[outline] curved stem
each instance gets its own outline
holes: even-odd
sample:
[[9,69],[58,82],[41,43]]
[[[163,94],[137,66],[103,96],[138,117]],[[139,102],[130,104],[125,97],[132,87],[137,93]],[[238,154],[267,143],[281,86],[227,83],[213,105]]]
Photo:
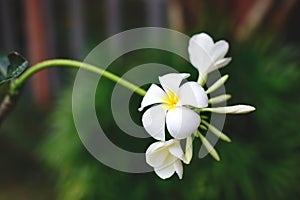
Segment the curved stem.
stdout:
[[101,75],[129,89],[142,96],[146,95],[146,91],[131,83],[114,74],[107,71],[99,68],[95,66],[85,63],[77,61],[65,59],[52,59],[54,60],[49,60],[41,62],[35,65],[34,65],[27,70],[17,79],[15,81],[11,88],[11,94],[16,94],[18,90],[28,78],[30,78],[32,75],[41,70],[52,67],[59,67],[57,66],[63,67],[80,68]]

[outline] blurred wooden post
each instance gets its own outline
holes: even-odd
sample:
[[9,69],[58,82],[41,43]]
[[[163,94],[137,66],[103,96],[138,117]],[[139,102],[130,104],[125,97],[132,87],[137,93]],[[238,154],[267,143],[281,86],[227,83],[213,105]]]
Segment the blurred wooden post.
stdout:
[[120,32],[121,28],[121,17],[120,10],[121,12],[120,5],[120,0],[107,0],[105,1],[107,8],[107,31],[109,36],[110,36],[119,32]]
[[146,0],[147,16],[147,26],[160,27],[162,27],[166,24],[164,23],[165,15],[164,15],[166,8],[166,0]]
[[19,47],[20,46],[16,47],[16,44],[18,44],[16,34],[17,33],[14,27],[15,22],[14,20],[14,16],[12,11],[11,2],[9,1],[4,0],[0,0],[0,9],[1,29],[1,33],[3,37],[3,38],[0,42],[2,42],[1,46],[2,50],[6,52],[14,51],[18,50],[15,48],[21,48]]
[[187,1],[183,0],[169,0],[168,3],[168,16],[169,24],[170,28],[177,30],[177,31],[186,32],[195,31],[193,30],[197,27],[198,29],[199,21],[199,15],[202,2],[202,0],[191,0]]
[[168,17],[169,27],[172,29],[182,32],[184,32],[185,28],[184,19],[184,15],[183,10],[181,6],[180,0],[168,0]]
[[[43,27],[45,24],[44,18],[42,14],[41,5],[41,0],[24,0],[25,12],[26,30],[28,54],[30,63],[32,65],[43,60],[47,59],[46,46],[46,42],[45,31]],[[45,108],[49,105],[50,99],[50,92],[47,71],[42,71],[32,77],[31,82],[31,86],[33,94],[37,104],[41,108]]]

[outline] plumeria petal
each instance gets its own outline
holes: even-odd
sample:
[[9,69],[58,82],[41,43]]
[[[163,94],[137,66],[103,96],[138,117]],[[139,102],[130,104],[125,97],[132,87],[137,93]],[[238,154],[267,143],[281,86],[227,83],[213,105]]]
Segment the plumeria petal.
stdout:
[[193,42],[202,47],[205,49],[209,50],[214,46],[214,42],[213,40],[208,34],[204,33],[200,33],[200,34],[193,35],[191,39],[190,38],[190,42]]
[[171,74],[167,74],[163,76],[161,76],[160,75],[159,80],[162,86],[166,92],[169,91],[171,91],[177,94],[180,85],[183,80],[184,79],[189,77],[191,75],[187,73],[169,73]]
[[182,162],[180,160],[176,160],[174,163],[174,167],[175,171],[177,174],[180,180],[181,178],[182,180],[183,174],[183,169]]
[[175,157],[181,160],[185,159],[184,158],[184,153],[182,149],[179,141],[178,140],[172,144],[169,148],[169,152]]
[[218,60],[215,64],[215,65],[217,69],[227,65],[230,61],[231,63],[232,58],[230,57],[226,58],[225,58]]
[[162,141],[156,142],[150,145],[147,150],[146,153],[146,160],[149,165],[153,167],[156,173],[160,178],[165,179],[170,177],[176,172],[181,180],[183,173],[183,168],[181,160],[183,159],[183,152],[180,143],[180,142],[181,141],[172,139],[166,142]]
[[158,167],[162,165],[164,165],[163,164],[165,160],[168,155],[168,149],[164,148],[165,146],[165,142],[159,141],[160,142],[156,142],[150,145],[146,151],[146,161],[150,166],[154,167]]
[[197,38],[197,36],[193,36],[190,40],[188,50],[189,54],[189,58],[191,63],[199,72],[200,76],[202,76],[206,74],[209,68],[213,63],[213,60],[209,54],[209,48],[208,50],[206,46],[210,46],[210,42],[209,41],[205,41],[203,44],[199,44]]
[[154,171],[158,174],[157,175],[164,179],[171,177],[174,173],[175,171],[174,166],[174,162],[175,164],[176,160],[178,160],[177,158],[168,153],[166,159],[164,161],[163,165],[156,167],[154,167]]
[[210,53],[211,53],[213,59],[216,60],[221,59],[227,54],[229,47],[229,46],[228,42],[224,41],[225,40],[221,40],[217,42],[216,42],[212,48]]
[[224,58],[224,57],[228,51],[229,47],[229,45],[227,41],[221,40],[215,43],[214,42],[212,38],[208,35],[204,33],[199,34],[195,35],[190,39],[188,49],[190,61],[193,66],[198,69],[199,73],[200,78],[201,77],[210,72],[222,67],[226,65],[230,62],[231,58]]
[[158,86],[154,84],[152,84],[148,90],[141,103],[141,107],[137,110],[141,111],[147,106],[158,103],[163,103],[166,96],[166,93]]
[[208,73],[223,67],[226,66],[230,61],[231,63],[232,58],[224,58],[222,59],[221,59],[215,62],[213,66],[208,69]]
[[155,172],[160,178],[165,179],[169,178],[175,173],[174,164],[170,164],[168,165],[159,167],[155,167],[154,170]]
[[158,105],[150,108],[143,114],[142,118],[142,122],[144,127],[149,134],[150,135],[154,138],[158,140],[165,140],[165,123],[166,111],[163,106],[164,105]]
[[207,95],[208,94],[213,92],[223,85],[228,79],[229,77],[229,75],[225,75],[223,76],[219,79],[212,85],[206,90]]
[[179,95],[180,104],[183,105],[189,105],[194,107],[201,108],[206,107],[208,104],[208,99],[207,95],[202,87],[196,82],[187,82],[180,87],[178,97]]
[[167,128],[170,134],[176,139],[183,139],[187,137],[193,133],[198,127],[200,123],[200,118],[198,114],[191,110],[183,107],[178,107],[174,109],[172,109],[167,112],[166,119]]
[[233,106],[220,107],[214,108],[203,108],[202,111],[208,111],[217,113],[228,114],[242,114],[254,111],[255,109],[255,107],[247,105],[235,105]]

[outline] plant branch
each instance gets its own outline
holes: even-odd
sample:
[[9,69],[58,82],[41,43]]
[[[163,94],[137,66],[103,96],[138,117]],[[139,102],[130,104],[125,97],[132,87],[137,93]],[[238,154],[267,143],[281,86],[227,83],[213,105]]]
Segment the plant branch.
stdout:
[[41,62],[31,67],[27,70],[17,79],[15,81],[10,91],[13,96],[28,78],[29,78],[34,74],[44,69],[52,67],[62,67],[79,68],[95,73],[101,75],[129,89],[142,96],[146,95],[146,91],[142,89],[128,81],[123,79],[120,77],[112,73],[89,64],[77,61],[65,59],[52,59],[54,60],[49,60]]
[[0,126],[4,120],[9,114],[13,109],[16,104],[17,100],[19,96],[18,94],[13,95],[7,94],[6,94],[3,99],[0,105]]
[[142,89],[128,81],[116,75],[105,70],[99,68],[93,65],[77,61],[64,59],[52,59],[54,60],[49,60],[41,62],[31,67],[27,70],[17,79],[12,81],[9,91],[5,96],[0,104],[0,125],[14,107],[18,98],[20,89],[23,85],[31,76],[40,71],[47,68],[54,67],[61,67],[78,68],[86,70],[103,76],[125,87],[142,96],[146,95],[146,91]]

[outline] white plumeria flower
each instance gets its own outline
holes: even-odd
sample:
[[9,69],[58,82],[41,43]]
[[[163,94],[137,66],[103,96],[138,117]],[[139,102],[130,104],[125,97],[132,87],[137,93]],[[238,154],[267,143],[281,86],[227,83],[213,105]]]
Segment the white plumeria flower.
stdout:
[[213,39],[207,34],[205,33],[202,33],[195,35],[190,39],[188,49],[190,61],[193,66],[199,71],[199,77],[203,77],[204,76],[208,73],[215,70],[225,66],[226,65],[231,61],[231,58],[225,58],[223,57],[227,54],[229,47],[229,45],[227,41],[221,40],[215,43],[214,43]]
[[[218,153],[214,148],[214,143],[211,143],[201,131],[209,131],[222,140],[227,142],[231,142],[230,138],[220,130],[217,129],[214,125],[209,123],[210,114],[207,115],[207,112],[222,114],[242,114],[254,111],[255,107],[248,105],[237,105],[221,107],[214,107],[214,104],[218,104],[226,101],[231,98],[231,94],[222,94],[208,99],[208,95],[210,95],[225,83],[229,76],[225,75],[218,80],[205,91],[201,85],[205,84],[208,73],[225,66],[231,61],[231,58],[224,58],[229,49],[229,45],[226,41],[222,40],[215,43],[211,37],[205,33],[201,33],[193,36],[190,40],[188,50],[191,64],[199,71],[198,82],[187,82],[181,85],[182,80],[190,76],[186,73],[171,73],[158,78],[163,89],[154,84],[152,84],[143,99],[139,111],[141,111],[148,106],[152,106],[143,114],[142,121],[143,125],[147,132],[154,138],[162,141],[156,142],[149,146],[146,152],[146,160],[149,165],[153,167],[155,172],[160,178],[165,179],[170,177],[176,172],[181,180],[183,173],[183,169],[182,162],[189,164],[193,155],[193,143],[192,134],[200,139],[202,143],[212,157],[218,161],[220,160]],[[165,124],[169,132],[169,134],[175,138],[165,142]],[[179,142],[183,139],[186,139],[185,153],[184,153]]]
[[189,163],[189,162],[186,158],[182,149],[179,140],[172,139],[168,141],[159,141],[154,143],[149,146],[146,152],[146,161],[149,165],[153,167],[155,172],[160,178],[165,179],[170,177],[176,172],[179,178],[182,179],[183,174],[183,170],[182,161],[185,163]]
[[139,111],[141,111],[147,106],[156,104],[148,109],[143,115],[142,120],[143,125],[147,132],[155,139],[165,141],[165,123],[171,136],[172,136],[176,139],[184,139],[196,131],[201,121],[199,114],[198,114],[186,106],[191,106],[197,108],[205,108],[208,104],[208,98],[203,88],[196,82],[187,82],[180,86],[181,82],[190,75],[186,73],[172,73],[159,77],[160,84],[162,85],[163,89],[154,84],[152,84],[143,99]]

